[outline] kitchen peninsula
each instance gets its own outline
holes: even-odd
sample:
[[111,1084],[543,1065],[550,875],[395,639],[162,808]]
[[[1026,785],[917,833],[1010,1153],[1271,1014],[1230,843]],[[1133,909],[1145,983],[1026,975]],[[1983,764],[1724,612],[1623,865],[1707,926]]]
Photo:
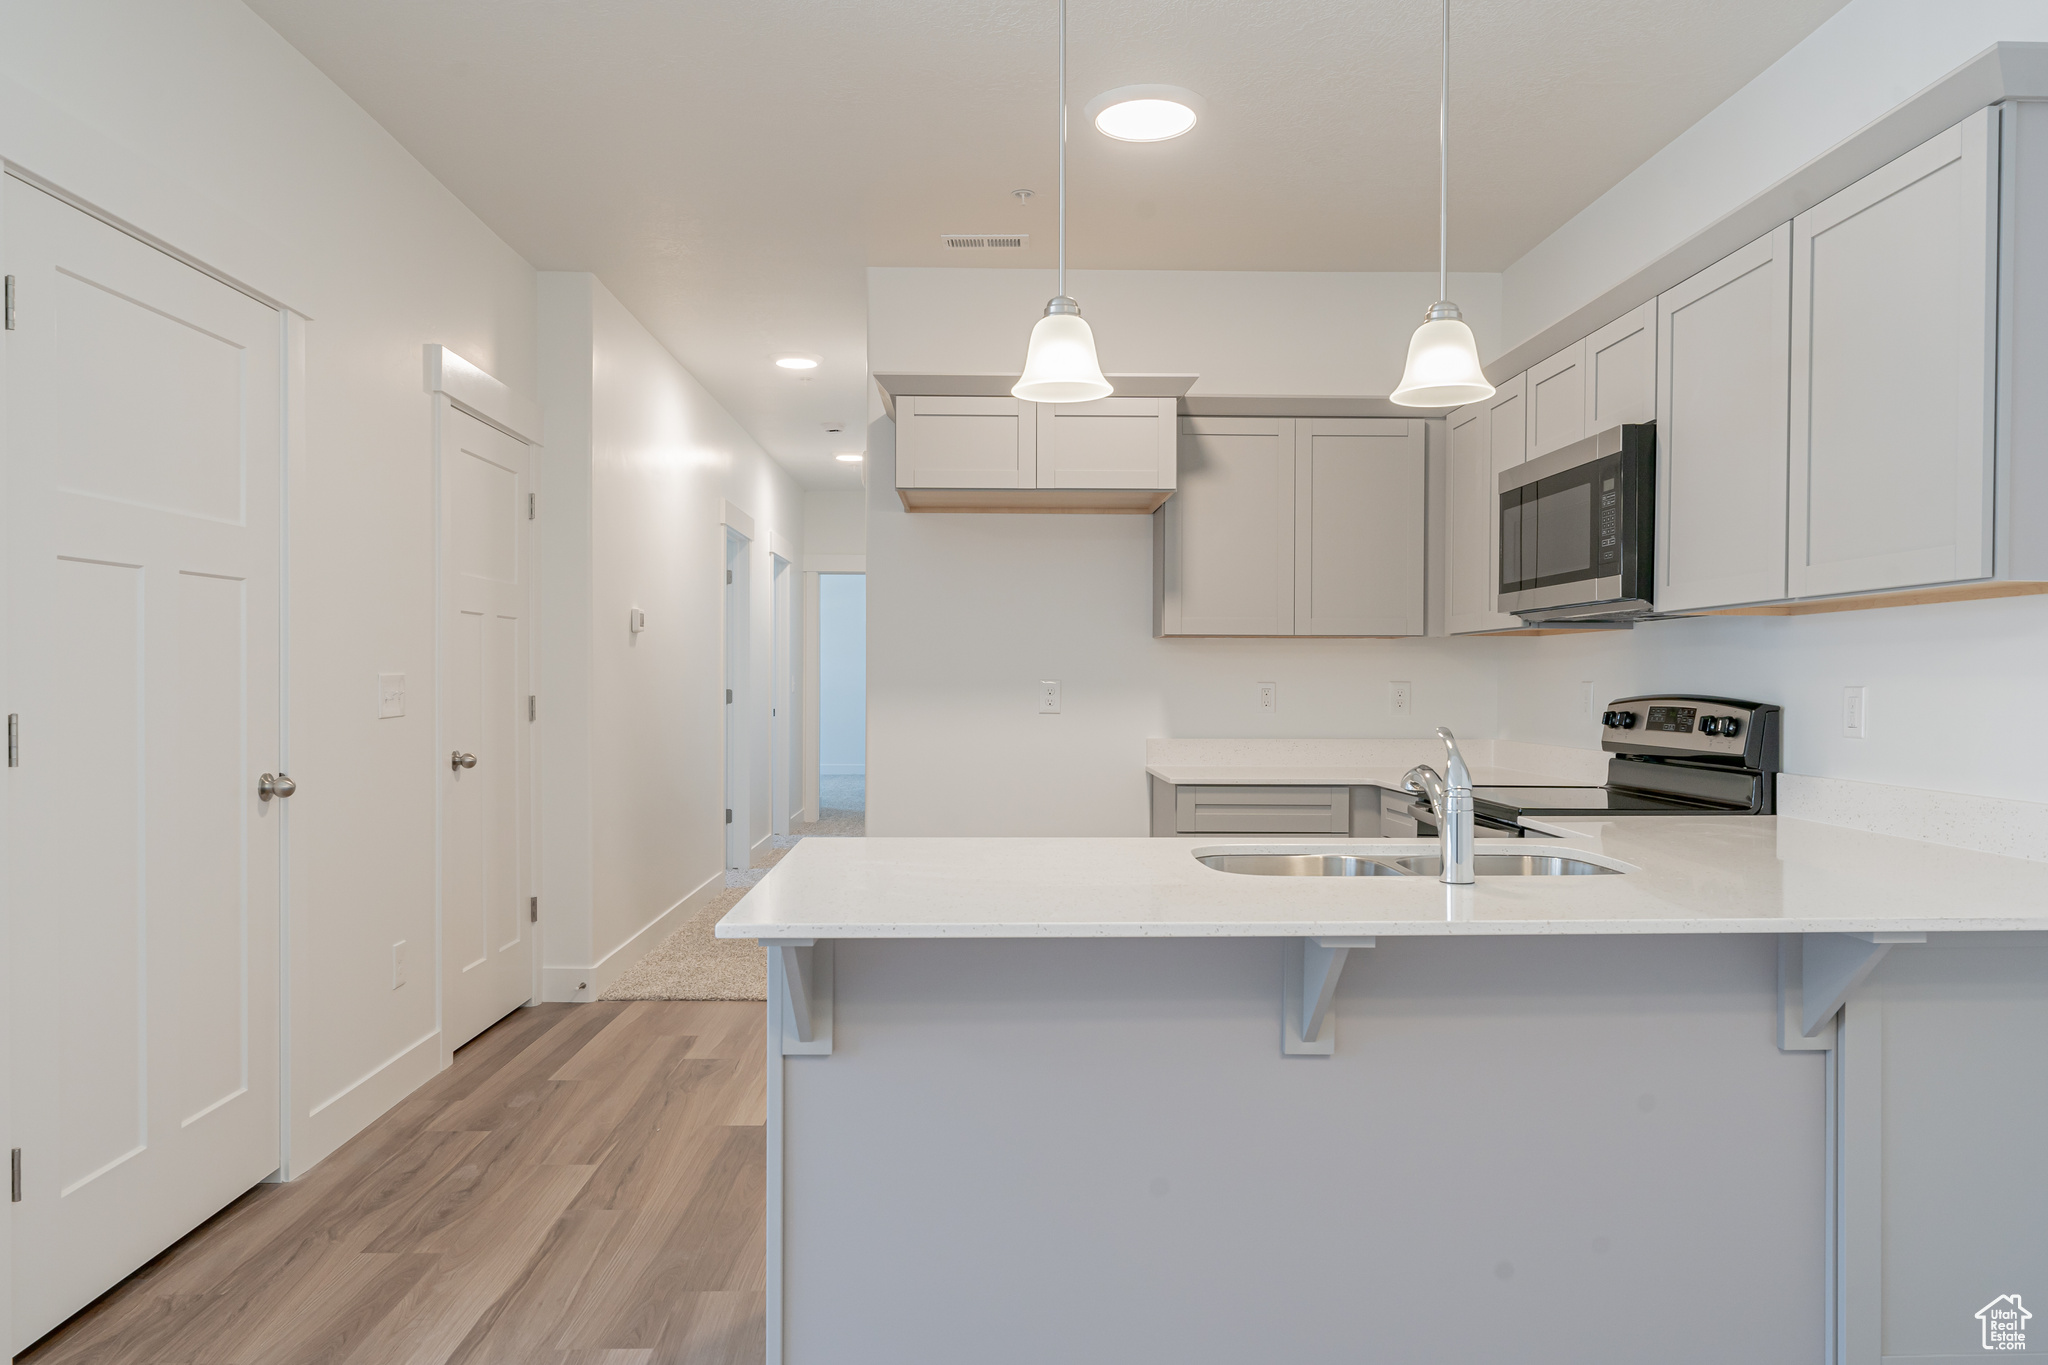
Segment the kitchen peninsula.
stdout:
[[[1970,1313],[2024,1266],[2048,1275],[2039,1138],[2048,1122],[2048,865],[1784,818],[1722,817],[1566,824],[1478,852],[1576,859],[1606,875],[1490,876],[1457,888],[1397,867],[1437,846],[1391,840],[937,839],[806,840],[717,929],[770,944],[770,1361],[1120,1361],[1817,1361],[1869,1341],[1880,1293],[1892,1336],[1962,1353],[1976,1342]],[[1235,876],[1197,861],[1220,850],[1347,853],[1389,865],[1388,875],[1336,878]]]

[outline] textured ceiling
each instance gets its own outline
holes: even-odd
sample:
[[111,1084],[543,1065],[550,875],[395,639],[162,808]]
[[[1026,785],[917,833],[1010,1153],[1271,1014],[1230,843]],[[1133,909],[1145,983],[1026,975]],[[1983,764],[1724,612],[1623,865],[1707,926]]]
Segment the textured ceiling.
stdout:
[[[248,0],[252,7],[339,84],[490,225],[540,269],[590,269],[809,487],[856,487],[858,470],[830,458],[850,445],[823,428],[843,421],[856,443],[865,421],[865,265],[1051,265],[1055,222],[1055,0]],[[1423,0],[1070,0],[1070,264],[1096,269],[1421,270],[1435,268],[1437,4]],[[1453,267],[1502,269],[1813,30],[1845,0],[1463,0],[1453,9]],[[1163,144],[1114,143],[1089,128],[1079,111],[1097,92],[1131,83],[1176,83],[1200,93],[1208,114],[1189,136]],[[940,232],[1030,232],[1029,249],[992,255],[942,248]],[[775,370],[768,357],[785,348],[825,357],[809,381]]]

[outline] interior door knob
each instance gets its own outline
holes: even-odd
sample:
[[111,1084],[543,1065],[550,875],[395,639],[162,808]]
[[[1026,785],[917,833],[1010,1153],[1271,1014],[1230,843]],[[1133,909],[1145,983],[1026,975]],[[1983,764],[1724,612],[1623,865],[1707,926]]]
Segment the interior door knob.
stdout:
[[474,768],[478,761],[475,755],[456,750],[451,755],[451,769],[457,771]]
[[296,782],[287,775],[263,773],[259,781],[259,798],[265,802],[274,798],[289,798],[296,791]]

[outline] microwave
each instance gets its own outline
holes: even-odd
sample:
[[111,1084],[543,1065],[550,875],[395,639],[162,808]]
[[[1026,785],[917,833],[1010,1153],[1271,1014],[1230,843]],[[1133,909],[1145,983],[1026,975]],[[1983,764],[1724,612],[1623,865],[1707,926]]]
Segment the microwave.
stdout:
[[1655,423],[1615,426],[1502,473],[1499,477],[1499,608],[1531,622],[1624,622],[1653,614]]

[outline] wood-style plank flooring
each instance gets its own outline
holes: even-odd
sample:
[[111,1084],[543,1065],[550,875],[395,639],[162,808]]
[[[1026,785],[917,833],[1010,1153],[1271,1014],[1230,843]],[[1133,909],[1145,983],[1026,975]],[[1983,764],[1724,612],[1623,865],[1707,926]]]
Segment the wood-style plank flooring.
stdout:
[[764,1355],[765,1023],[759,1002],[638,1002],[524,1007],[457,1052],[454,1065],[296,1182],[254,1189],[17,1359],[37,1365],[612,1365],[758,1365]]

